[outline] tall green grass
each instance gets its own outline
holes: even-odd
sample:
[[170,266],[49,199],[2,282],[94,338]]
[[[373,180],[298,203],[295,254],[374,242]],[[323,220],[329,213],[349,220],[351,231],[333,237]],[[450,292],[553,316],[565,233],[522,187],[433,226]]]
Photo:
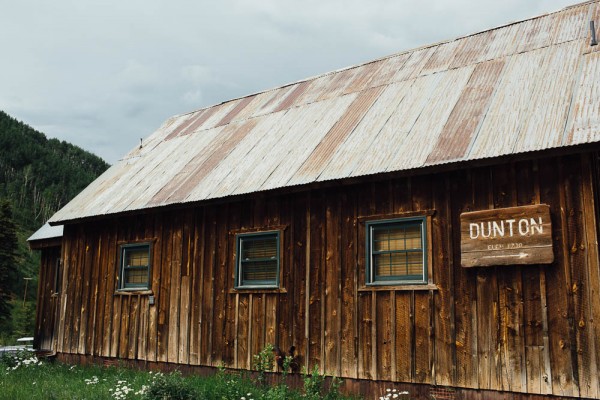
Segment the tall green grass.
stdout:
[[314,374],[305,375],[305,390],[290,389],[283,378],[277,385],[267,385],[254,381],[244,374],[227,372],[221,369],[211,377],[189,376],[184,377],[177,373],[168,374],[140,371],[117,367],[87,366],[72,366],[56,362],[52,363],[38,360],[30,353],[21,353],[17,357],[7,356],[0,358],[0,399],[28,400],[69,399],[137,399],[148,400],[161,399],[260,400],[276,400],[315,399],[316,390],[321,390],[321,397],[330,400],[358,398],[345,396],[337,393],[337,388],[325,387],[322,377]]

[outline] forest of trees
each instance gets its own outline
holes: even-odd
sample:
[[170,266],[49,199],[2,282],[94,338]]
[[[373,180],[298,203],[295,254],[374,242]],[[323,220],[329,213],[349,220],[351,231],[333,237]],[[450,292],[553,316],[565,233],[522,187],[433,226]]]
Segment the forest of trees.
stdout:
[[[0,237],[0,328],[0,341],[24,330],[14,325],[16,321],[24,319],[30,321],[30,316],[24,318],[17,304],[23,305],[25,290],[25,278],[34,278],[29,283],[26,302],[23,308],[27,314],[31,314],[36,294],[39,259],[39,255],[29,250],[26,239],[49,219],[58,210],[109,167],[105,161],[95,155],[69,143],[55,139],[49,139],[42,133],[0,111],[0,212],[0,226],[13,226],[16,237],[16,249],[11,235]],[[5,316],[6,308],[2,306],[2,299],[10,299],[12,316]]]

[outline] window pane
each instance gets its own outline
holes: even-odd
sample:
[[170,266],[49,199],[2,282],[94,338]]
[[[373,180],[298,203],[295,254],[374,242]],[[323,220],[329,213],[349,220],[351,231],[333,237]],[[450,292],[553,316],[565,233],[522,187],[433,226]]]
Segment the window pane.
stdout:
[[277,263],[274,259],[273,261],[255,262],[244,262],[242,265],[242,280],[247,283],[249,281],[261,281],[270,280],[275,281],[276,279]]
[[237,235],[240,257],[237,262],[238,268],[236,282],[236,286],[273,286],[277,285],[279,264],[279,254],[278,250],[279,242],[279,237],[278,233],[267,233],[263,234],[247,234]]
[[134,246],[122,246],[122,259],[120,283],[119,284],[120,289],[132,289],[148,288],[150,261],[149,255],[150,245],[136,245]]
[[147,269],[130,269],[125,271],[124,278],[126,287],[128,285],[137,285],[135,286],[143,285],[147,283]]
[[277,243],[276,238],[262,238],[258,239],[243,239],[243,250],[242,259],[246,260],[260,258],[275,258],[277,254]]
[[391,222],[387,221],[380,224],[374,223],[370,225],[370,261],[371,275],[370,282],[385,281],[426,281],[424,259],[423,242],[422,238],[423,220],[410,219],[405,221]]
[[147,247],[141,249],[126,249],[126,265],[129,266],[139,267],[140,266],[148,266],[148,261],[149,256]]
[[421,249],[421,225],[412,224],[410,225],[403,226],[379,227],[375,228],[373,234],[373,247],[374,251],[401,251],[409,249]]

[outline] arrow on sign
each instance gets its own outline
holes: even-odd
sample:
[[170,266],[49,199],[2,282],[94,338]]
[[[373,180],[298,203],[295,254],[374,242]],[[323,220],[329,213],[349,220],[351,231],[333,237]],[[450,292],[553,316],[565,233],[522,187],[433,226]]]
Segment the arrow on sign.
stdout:
[[515,257],[520,259],[525,258],[529,255],[526,253],[520,252],[522,253],[517,254],[503,255],[497,255],[483,256],[480,258],[500,258]]

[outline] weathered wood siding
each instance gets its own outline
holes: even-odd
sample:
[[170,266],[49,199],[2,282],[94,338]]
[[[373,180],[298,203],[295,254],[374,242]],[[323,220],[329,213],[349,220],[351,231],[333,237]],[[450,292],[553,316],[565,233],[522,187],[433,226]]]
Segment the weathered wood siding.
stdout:
[[60,245],[56,246],[46,247],[41,248],[41,258],[40,271],[38,279],[37,304],[36,311],[36,322],[34,334],[34,348],[42,350],[51,350],[53,346],[54,333],[56,332],[57,326],[56,316],[59,299],[58,294],[54,292],[56,279],[57,268],[59,268],[60,258]]
[[[297,193],[252,195],[243,200],[101,220],[66,226],[63,243],[64,275],[61,294],[58,352],[197,365],[251,368],[252,357],[268,342],[285,349],[294,344],[306,367],[318,366],[322,372],[338,376],[472,388],[598,398],[599,336],[594,321],[600,321],[598,262],[591,154],[519,162],[434,174],[358,183]],[[504,266],[466,269],[460,266],[460,212],[530,204],[549,204],[551,212],[555,261],[551,265]],[[430,236],[434,290],[406,290],[402,288],[364,289],[364,220],[371,217],[409,212],[432,212]],[[235,250],[234,231],[282,228],[281,291],[233,291]],[[142,239],[153,240],[152,289],[156,302],[150,306],[148,294],[116,293],[118,243]]]

